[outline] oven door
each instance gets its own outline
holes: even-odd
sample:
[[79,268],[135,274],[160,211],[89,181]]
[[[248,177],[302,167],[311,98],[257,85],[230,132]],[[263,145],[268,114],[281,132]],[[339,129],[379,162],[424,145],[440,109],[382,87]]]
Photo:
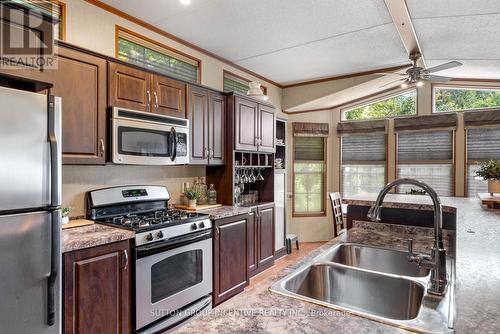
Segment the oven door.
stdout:
[[177,310],[211,293],[212,289],[212,245],[211,230],[207,230],[173,241],[161,242],[137,247],[136,276],[136,303],[135,307],[136,321],[136,330],[166,316],[174,315]]
[[[112,159],[113,163],[120,164],[157,165],[171,165],[176,164],[175,157],[177,152],[179,152],[178,144],[180,136],[175,132],[175,128],[165,124],[126,119],[122,118],[114,118],[112,121]],[[187,142],[187,134],[185,140]]]

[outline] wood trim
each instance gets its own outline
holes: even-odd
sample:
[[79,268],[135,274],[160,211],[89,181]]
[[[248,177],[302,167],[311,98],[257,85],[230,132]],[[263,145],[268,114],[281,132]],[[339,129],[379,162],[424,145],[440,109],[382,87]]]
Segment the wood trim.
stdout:
[[67,19],[67,10],[66,3],[62,1],[58,0],[55,0],[56,3],[60,6],[61,14],[61,20],[60,24],[62,24],[62,28],[61,33],[60,40],[65,41],[66,39],[67,33],[66,35]]
[[325,82],[335,80],[345,79],[355,77],[368,75],[373,74],[380,72],[390,72],[411,66],[408,64],[406,65],[401,65],[371,70],[340,75],[337,75],[314,80],[304,81],[286,85],[282,85],[281,89],[282,88],[290,88],[300,86],[313,84]]
[[[233,76],[249,83],[249,82],[253,81],[249,79],[236,74],[232,72],[225,69],[223,69],[223,81],[226,74]],[[264,95],[268,96],[268,91],[266,86],[261,84],[261,88],[263,91]]]
[[152,25],[144,21],[126,13],[116,8],[102,2],[98,0],[83,0],[93,5],[136,24],[156,33],[204,54],[218,60],[242,71],[263,80],[276,86],[283,89],[282,85],[274,81],[256,73],[247,69],[211,52],[193,44],[172,34],[167,32]]
[[175,54],[179,54],[180,56],[188,58],[198,63],[197,70],[197,83],[201,84],[202,68],[202,63],[201,59],[195,57],[166,45],[156,41],[150,38],[130,30],[124,27],[119,25],[115,25],[115,58],[119,59],[118,58],[118,44],[119,32],[121,31],[125,33],[133,36],[148,43],[150,43],[167,50]]

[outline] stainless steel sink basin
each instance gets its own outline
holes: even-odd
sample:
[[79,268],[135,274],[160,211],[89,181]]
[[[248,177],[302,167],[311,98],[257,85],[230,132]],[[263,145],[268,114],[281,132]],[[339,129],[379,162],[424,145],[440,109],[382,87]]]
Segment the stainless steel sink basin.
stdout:
[[429,275],[429,269],[417,266],[415,263],[410,263],[407,257],[407,253],[401,251],[371,246],[360,245],[360,244],[345,243],[335,247],[323,255],[321,259],[324,261],[339,263],[345,265],[374,271],[398,275],[416,277],[424,277]]
[[312,265],[286,282],[284,286],[286,290],[301,296],[313,299],[320,302],[327,303],[391,319],[404,320],[413,319],[417,317],[425,291],[424,285],[408,279],[376,274],[371,272],[357,270],[325,263],[320,263]]

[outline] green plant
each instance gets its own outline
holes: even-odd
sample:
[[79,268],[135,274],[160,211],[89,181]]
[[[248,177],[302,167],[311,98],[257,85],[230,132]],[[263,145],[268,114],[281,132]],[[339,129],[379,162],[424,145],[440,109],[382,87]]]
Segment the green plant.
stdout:
[[485,180],[500,180],[500,160],[491,160],[489,161],[481,164],[479,168],[480,169],[476,171],[476,176],[482,177]]
[[425,195],[426,193],[426,191],[418,189],[411,188],[410,191],[406,192],[406,194],[417,195]]
[[71,209],[73,208],[69,207],[62,207],[61,211],[62,217],[68,217],[70,212],[71,212]]
[[187,189],[184,194],[187,199],[190,200],[196,200],[200,198],[201,196],[201,192],[197,190],[190,188],[192,189]]

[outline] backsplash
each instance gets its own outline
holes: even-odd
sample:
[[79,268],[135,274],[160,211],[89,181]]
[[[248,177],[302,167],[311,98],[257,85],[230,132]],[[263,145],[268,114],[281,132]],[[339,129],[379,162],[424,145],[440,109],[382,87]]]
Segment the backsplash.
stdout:
[[162,185],[166,186],[170,193],[171,197],[170,203],[179,203],[180,199],[181,189],[183,182],[189,182],[193,184],[194,178],[205,176],[205,166],[143,166],[111,165],[103,166],[78,166],[66,165],[62,167],[62,200],[63,206],[70,206],[72,209],[70,215],[72,217],[85,215],[85,193],[90,190],[106,187],[124,185],[142,184],[149,185]]

